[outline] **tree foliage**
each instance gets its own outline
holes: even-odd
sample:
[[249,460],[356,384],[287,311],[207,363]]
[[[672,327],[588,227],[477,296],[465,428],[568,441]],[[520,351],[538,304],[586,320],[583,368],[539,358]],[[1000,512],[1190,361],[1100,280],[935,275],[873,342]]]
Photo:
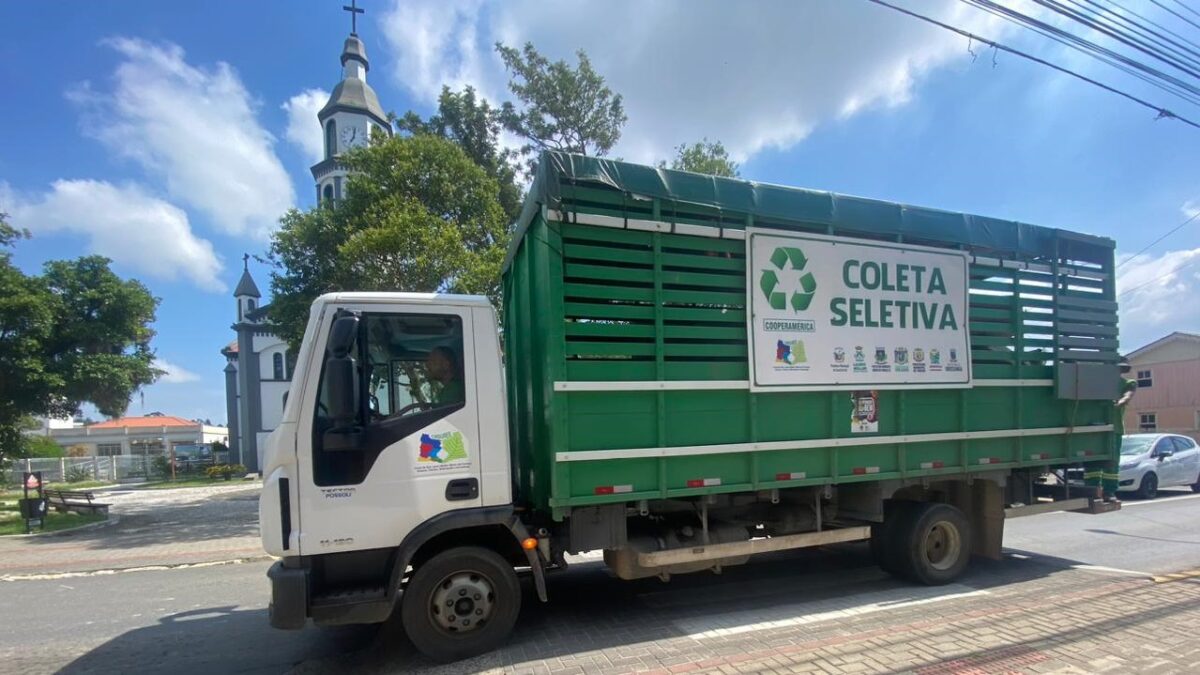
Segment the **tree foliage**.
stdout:
[[[29,415],[66,416],[77,414],[82,403],[93,403],[103,415],[122,415],[135,391],[152,382],[161,373],[153,367],[152,328],[158,301],[138,280],[122,280],[110,270],[108,259],[91,255],[71,261],[46,262],[42,275],[27,275],[15,266],[8,251],[0,250],[0,461],[22,452],[21,421]],[[10,247],[27,234],[8,224],[6,218],[0,215],[0,246]]]
[[513,221],[520,211],[522,195],[513,163],[515,152],[500,146],[499,137],[502,127],[499,110],[495,109],[469,85],[460,92],[454,92],[444,85],[438,100],[438,112],[425,120],[411,110],[396,120],[396,128],[411,135],[431,134],[454,142],[478,165],[497,182],[499,190],[498,198],[508,219]]
[[327,202],[307,212],[292,210],[281,219],[281,227],[273,236],[269,257],[275,267],[271,280],[273,298],[269,312],[279,334],[296,348],[301,340],[311,302],[322,293],[342,290],[480,293],[499,301],[500,270],[510,234],[496,181],[455,143],[430,133],[388,138],[341,156],[350,173],[347,197],[331,204]]
[[669,167],[665,161],[659,162],[660,167],[718,176],[729,177],[740,177],[739,165],[731,160],[728,153],[720,141],[710,141],[706,138],[690,145],[682,144],[676,147],[676,155],[672,160]]
[[592,66],[585,52],[577,51],[578,65],[574,67],[562,60],[551,62],[527,42],[521,50],[496,43],[496,49],[512,77],[508,85],[521,107],[505,101],[500,111],[500,120],[506,128],[529,141],[521,150],[526,155],[548,148],[587,155],[605,156],[619,140],[626,118],[621,95],[614,93]]

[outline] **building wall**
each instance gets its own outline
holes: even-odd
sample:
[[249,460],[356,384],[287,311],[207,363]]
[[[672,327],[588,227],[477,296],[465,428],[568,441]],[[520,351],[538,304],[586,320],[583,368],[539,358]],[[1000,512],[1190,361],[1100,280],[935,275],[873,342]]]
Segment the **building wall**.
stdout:
[[[1140,416],[1144,413],[1154,413],[1156,417],[1156,431],[1179,433],[1189,435],[1200,440],[1200,385],[1200,348],[1188,344],[1170,343],[1142,357],[1130,361],[1131,368],[1130,377],[1136,377],[1138,370],[1151,370],[1151,387],[1140,387],[1125,412],[1124,421],[1127,433],[1136,433],[1140,428]],[[1174,356],[1194,354],[1185,360],[1165,360],[1163,355]]]
[[255,431],[262,431],[269,432],[275,429],[281,421],[283,409],[283,394],[288,391],[291,382],[285,381],[263,381],[260,386],[262,401],[262,428]]
[[50,437],[66,449],[72,446],[84,446],[90,455],[96,455],[100,445],[121,445],[121,456],[132,456],[134,441],[150,441],[162,439],[164,453],[169,453],[172,444],[210,443],[217,440],[228,444],[228,430],[224,427],[201,425],[185,427],[173,427],[166,430],[150,428],[127,429],[123,428],[91,430],[82,428],[51,430]]

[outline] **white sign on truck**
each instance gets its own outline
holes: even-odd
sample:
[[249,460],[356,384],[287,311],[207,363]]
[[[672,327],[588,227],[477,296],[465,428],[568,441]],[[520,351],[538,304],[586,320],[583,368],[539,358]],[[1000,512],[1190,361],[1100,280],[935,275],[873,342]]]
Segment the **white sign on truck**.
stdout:
[[872,389],[970,386],[971,377],[968,315],[968,259],[966,253],[934,248],[798,233],[753,229],[747,229],[747,259],[751,387],[757,391]]

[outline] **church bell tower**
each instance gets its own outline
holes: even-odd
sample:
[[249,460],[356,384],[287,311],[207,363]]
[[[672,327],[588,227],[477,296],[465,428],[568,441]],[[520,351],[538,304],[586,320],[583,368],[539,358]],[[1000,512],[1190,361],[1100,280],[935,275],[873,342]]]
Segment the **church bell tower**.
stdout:
[[352,148],[368,144],[371,134],[378,132],[391,135],[392,129],[375,92],[367,83],[369,64],[364,43],[357,34],[357,16],[365,11],[355,5],[358,0],[352,0],[351,6],[344,7],[352,16],[352,31],[345,41],[341,56],[342,79],[335,87],[328,101],[318,114],[324,141],[324,158],[311,168],[319,202],[341,199],[345,195],[347,171],[338,159],[341,154]]

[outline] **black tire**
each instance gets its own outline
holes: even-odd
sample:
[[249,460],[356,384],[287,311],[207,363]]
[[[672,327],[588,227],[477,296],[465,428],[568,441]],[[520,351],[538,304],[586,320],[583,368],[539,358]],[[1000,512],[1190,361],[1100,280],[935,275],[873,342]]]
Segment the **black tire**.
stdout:
[[1192,491],[1196,493],[1200,493],[1200,477],[1198,477],[1197,481],[1191,485]]
[[[442,552],[429,559],[416,570],[403,593],[401,605],[401,619],[407,634],[418,650],[433,660],[446,663],[488,652],[502,645],[508,638],[518,617],[521,601],[521,588],[513,567],[503,557],[491,550],[479,547],[459,547]],[[446,614],[443,602],[452,609]],[[482,619],[483,624],[469,625]]]
[[969,521],[960,510],[950,505],[937,503],[914,503],[897,523],[892,543],[897,574],[914,582],[926,585],[942,585],[954,581],[966,570],[971,555],[972,541]]
[[1143,476],[1135,495],[1140,499],[1149,500],[1154,499],[1158,493],[1158,480],[1156,474],[1152,472],[1148,472]]
[[872,536],[869,543],[872,556],[878,566],[886,572],[895,576],[900,576],[898,556],[898,547],[895,542],[900,523],[906,519],[908,513],[916,504],[912,502],[902,501],[888,501],[885,507],[885,519],[883,523],[874,523],[871,527]]

